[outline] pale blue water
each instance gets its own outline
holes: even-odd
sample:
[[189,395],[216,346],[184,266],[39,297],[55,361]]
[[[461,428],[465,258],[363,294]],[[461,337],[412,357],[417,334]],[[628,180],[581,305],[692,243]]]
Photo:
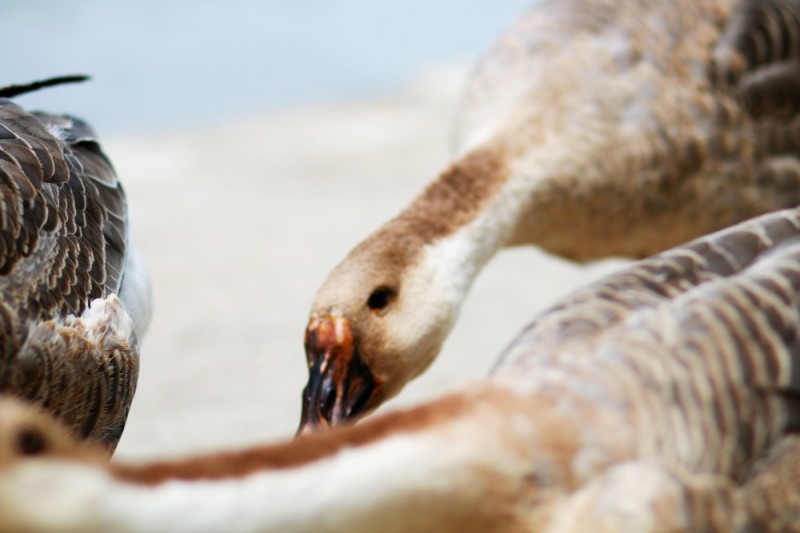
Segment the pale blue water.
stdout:
[[361,97],[394,88],[425,67],[477,57],[533,0],[281,0],[125,0],[2,0],[4,49],[0,55],[0,85],[19,83],[60,74],[86,73],[95,77],[89,84],[51,89],[18,99],[26,107],[73,113],[89,120],[103,134],[138,134],[212,124],[228,119],[312,101]]

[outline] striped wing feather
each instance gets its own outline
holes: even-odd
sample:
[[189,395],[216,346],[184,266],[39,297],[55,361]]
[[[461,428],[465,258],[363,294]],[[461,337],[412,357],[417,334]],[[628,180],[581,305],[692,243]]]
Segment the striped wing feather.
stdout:
[[119,300],[97,305],[91,320],[77,320],[95,299],[105,299],[119,291],[124,273],[127,229],[127,207],[122,187],[89,126],[74,117],[27,112],[7,99],[0,99],[0,290],[0,391],[11,392],[45,405],[78,434],[114,446],[121,433],[136,384],[138,353],[135,341],[130,345],[128,318]]
[[745,479],[753,465],[781,436],[798,428],[800,405],[796,401],[800,385],[800,209],[792,209],[765,215],[647,259],[567,297],[556,307],[545,312],[513,342],[493,372],[498,376],[531,375],[557,375],[558,386],[575,391],[602,388],[597,402],[626,408],[635,435],[643,449],[653,449],[670,461],[688,468]]

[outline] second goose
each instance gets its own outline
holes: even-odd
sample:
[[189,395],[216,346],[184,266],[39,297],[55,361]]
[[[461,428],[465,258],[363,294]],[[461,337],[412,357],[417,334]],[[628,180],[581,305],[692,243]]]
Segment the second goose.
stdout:
[[301,432],[363,417],[431,365],[448,334],[475,277],[501,247],[529,243],[568,258],[583,260],[615,255],[641,257],[755,215],[800,203],[800,128],[796,95],[800,90],[800,22],[797,2],[786,0],[551,0],[541,2],[504,35],[479,65],[469,83],[457,126],[457,149],[452,163],[403,211],[364,240],[329,274],[314,298],[305,335],[309,380],[303,394]]

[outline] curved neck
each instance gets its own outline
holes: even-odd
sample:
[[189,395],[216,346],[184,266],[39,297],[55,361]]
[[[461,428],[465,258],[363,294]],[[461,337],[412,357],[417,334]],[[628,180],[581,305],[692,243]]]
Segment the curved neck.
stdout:
[[451,300],[461,303],[478,273],[500,248],[509,242],[529,201],[529,197],[521,181],[529,181],[533,177],[513,175],[513,160],[509,154],[510,146],[501,139],[493,139],[463,155],[446,170],[403,212],[387,226],[397,228],[419,246],[416,262],[423,265],[423,270],[435,273],[435,280],[453,293]]
[[[518,432],[503,424],[503,412],[519,408],[508,392],[483,386],[476,392],[455,394],[418,408],[378,418],[378,422],[252,451],[248,467],[244,469],[235,454],[147,466],[111,466],[110,475],[72,463],[25,462],[0,481],[0,496],[13,504],[0,520],[0,525],[58,524],[55,530],[92,532],[107,531],[290,531],[297,532],[522,531],[524,515],[517,506],[528,506],[521,490],[531,457],[520,445]],[[43,481],[49,494],[41,495]]]
[[111,464],[112,473],[116,478],[127,482],[144,485],[156,485],[169,481],[227,480],[241,478],[262,471],[285,471],[302,468],[315,463],[329,460],[346,450],[362,450],[394,436],[412,436],[435,430],[440,425],[462,417],[470,411],[470,404],[463,396],[455,394],[412,409],[391,412],[374,418],[355,426],[343,427],[299,437],[284,443],[260,446],[241,451],[230,451],[184,459],[162,461],[143,464]]

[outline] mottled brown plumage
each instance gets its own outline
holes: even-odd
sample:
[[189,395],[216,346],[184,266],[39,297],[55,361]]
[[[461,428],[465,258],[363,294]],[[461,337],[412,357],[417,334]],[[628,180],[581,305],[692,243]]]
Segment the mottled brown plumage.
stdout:
[[[597,407],[606,403],[629,413],[631,428],[650,439],[650,450],[690,469],[723,474],[739,481],[748,475],[754,456],[772,447],[783,435],[798,428],[800,405],[795,399],[800,388],[800,296],[800,213],[795,210],[775,214],[659,255],[564,299],[559,306],[538,319],[515,341],[496,369],[497,376],[538,375],[533,382],[553,380],[565,388],[578,391],[586,380],[593,382],[589,394]],[[678,410],[676,417],[663,406]],[[688,443],[704,443],[703,447],[692,447]]]
[[[770,214],[656,256],[572,294],[531,324],[511,345],[493,372],[494,379],[511,384],[518,390],[551,391],[560,395],[563,415],[582,416],[589,438],[581,436],[567,467],[574,473],[588,443],[607,432],[612,444],[592,451],[598,461],[588,482],[570,498],[552,531],[581,531],[590,523],[601,533],[630,527],[638,531],[800,531],[800,486],[787,468],[798,468],[800,449],[793,435],[800,421],[800,405],[797,401],[800,371],[800,208]],[[611,412],[614,426],[606,425]]]
[[[138,335],[144,334],[146,319],[134,326],[128,310],[119,298],[132,251],[128,242],[127,207],[123,190],[109,161],[88,125],[74,117],[29,112],[7,99],[0,99],[0,295],[0,392],[11,393],[40,404],[66,423],[77,435],[103,443],[113,450],[122,432],[136,384],[138,369]],[[139,284],[138,274],[131,273],[132,284]],[[148,287],[132,289],[147,292]]]
[[[304,428],[322,427],[361,416],[392,396],[430,364],[439,351],[477,274],[502,246],[533,244],[555,254],[582,261],[611,256],[643,257],[759,214],[800,204],[800,4],[795,0],[543,0],[520,19],[485,56],[470,78],[456,125],[456,152],[452,163],[406,209],[362,242],[327,276],[311,306],[309,326],[331,319],[348,322],[360,366],[341,380],[316,375],[324,359],[329,373],[356,357],[337,359],[335,346],[307,352],[311,377],[304,395]],[[375,382],[349,397],[332,400],[326,390],[349,391],[348,381],[369,382]],[[370,295],[377,291],[392,295],[380,308],[370,305]],[[353,404],[364,406],[356,411],[336,408]]]

